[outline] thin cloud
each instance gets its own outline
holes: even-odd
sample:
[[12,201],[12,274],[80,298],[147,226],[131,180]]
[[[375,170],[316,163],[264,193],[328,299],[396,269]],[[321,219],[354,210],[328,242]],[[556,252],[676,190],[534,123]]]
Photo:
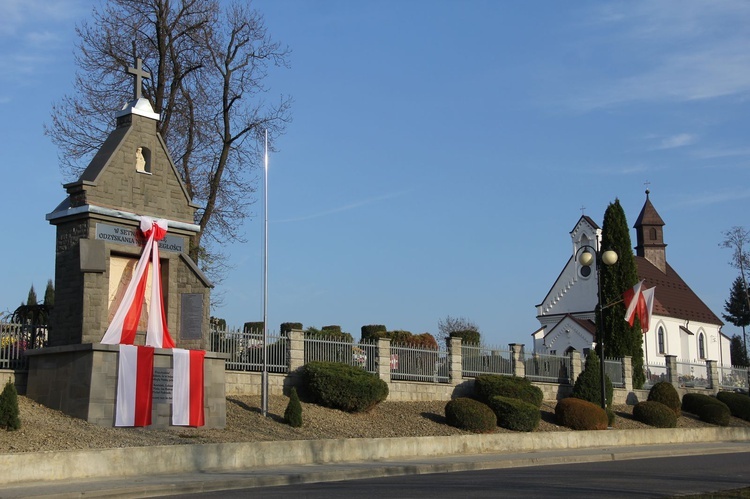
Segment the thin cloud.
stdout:
[[364,200],[317,213],[287,219],[272,221],[278,223],[283,223],[304,221],[344,212],[364,206],[404,195],[410,191],[405,190],[374,197]]
[[697,136],[692,134],[685,133],[681,134],[675,135],[669,137],[663,138],[660,143],[656,148],[660,150],[667,149],[671,149],[683,147],[693,144],[696,140]]
[[714,159],[730,157],[735,157],[750,156],[750,148],[720,148],[716,149],[703,149],[693,152],[693,156],[699,159]]
[[683,201],[675,203],[667,208],[678,209],[701,207],[743,200],[750,198],[750,189],[744,189],[746,190],[734,191],[727,191],[711,193],[692,197],[686,197]]

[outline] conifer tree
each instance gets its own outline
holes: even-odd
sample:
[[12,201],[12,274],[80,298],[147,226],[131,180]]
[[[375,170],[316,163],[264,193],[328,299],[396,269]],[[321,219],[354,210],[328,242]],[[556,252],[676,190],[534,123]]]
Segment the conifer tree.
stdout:
[[17,391],[14,384],[9,379],[4,388],[0,394],[0,428],[4,428],[9,431],[17,430],[21,426],[19,409],[17,397]]
[[[742,331],[742,345],[744,352],[744,358],[747,359],[746,326],[750,325],[750,311],[742,277],[738,276],[733,283],[728,300],[725,301],[724,309],[726,313],[722,315],[724,319],[737,327],[741,327]],[[744,364],[735,364],[739,366]]]
[[626,309],[622,299],[623,293],[634,286],[638,281],[637,271],[626,217],[618,198],[605,211],[602,230],[602,251],[613,250],[619,255],[617,263],[610,266],[604,265],[600,268],[601,284],[601,295],[600,299],[601,315],[597,313],[597,338],[604,337],[604,353],[598,348],[599,357],[603,359],[631,356],[633,378],[633,387],[640,389],[646,380],[643,368],[644,359],[641,328],[637,319],[632,328],[624,319]]
[[293,427],[301,427],[303,423],[302,416],[302,406],[295,387],[292,387],[289,402],[285,410],[284,419],[286,423]]

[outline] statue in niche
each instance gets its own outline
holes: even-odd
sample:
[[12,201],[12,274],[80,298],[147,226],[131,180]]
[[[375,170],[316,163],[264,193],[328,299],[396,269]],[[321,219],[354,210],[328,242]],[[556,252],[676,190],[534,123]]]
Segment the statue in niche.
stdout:
[[146,172],[145,165],[146,167],[146,161],[143,155],[141,146],[136,149],[136,170],[139,172]]

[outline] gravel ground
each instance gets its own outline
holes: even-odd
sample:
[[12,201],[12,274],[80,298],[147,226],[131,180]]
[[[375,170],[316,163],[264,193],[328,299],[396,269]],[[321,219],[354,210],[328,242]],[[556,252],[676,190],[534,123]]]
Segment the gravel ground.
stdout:
[[[227,426],[223,429],[170,428],[166,429],[124,428],[107,428],[96,426],[45,407],[19,395],[19,404],[22,426],[18,431],[10,432],[0,431],[0,454],[64,450],[142,446],[308,439],[400,437],[409,436],[439,436],[469,434],[445,424],[444,412],[445,402],[384,402],[369,413],[352,414],[303,403],[303,427],[293,429],[283,423],[283,415],[288,399],[284,397],[269,397],[269,418],[263,418],[260,413],[260,397],[232,397],[227,399]],[[632,420],[632,406],[616,406],[615,429],[647,429],[651,427]],[[550,402],[542,406],[542,421],[537,431],[572,431],[554,424],[554,403]],[[682,415],[678,421],[678,427],[702,427],[711,426],[689,415]],[[733,418],[731,426],[750,426],[748,422]],[[498,427],[497,433],[511,432]]]

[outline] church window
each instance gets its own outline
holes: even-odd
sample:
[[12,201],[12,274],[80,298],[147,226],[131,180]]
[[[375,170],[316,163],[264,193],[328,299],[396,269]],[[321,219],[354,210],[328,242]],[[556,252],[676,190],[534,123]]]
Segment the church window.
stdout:
[[665,348],[664,329],[661,325],[658,329],[657,335],[658,347],[658,353],[660,354],[664,354],[665,352]]
[[703,333],[701,333],[700,332],[698,341],[699,351],[699,357],[700,359],[704,359],[706,358],[705,351],[705,341]]
[[657,240],[657,232],[656,228],[650,228],[649,234],[650,238],[650,240]]

